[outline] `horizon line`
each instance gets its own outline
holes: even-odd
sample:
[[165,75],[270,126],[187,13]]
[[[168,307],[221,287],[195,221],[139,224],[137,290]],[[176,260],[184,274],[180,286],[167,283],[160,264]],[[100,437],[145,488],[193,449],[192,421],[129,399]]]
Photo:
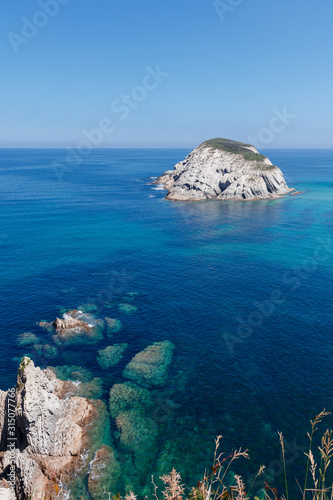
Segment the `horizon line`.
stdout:
[[[149,149],[194,149],[198,146],[192,147],[194,146],[137,146],[119,146],[115,147],[96,147],[92,148],[92,151],[99,150],[110,150],[129,149],[133,150],[142,149],[142,150]],[[15,150],[19,149],[26,150],[66,150],[71,146],[62,147],[58,146],[56,147],[48,146],[42,147],[44,146],[3,146],[5,147],[0,146],[0,150]],[[305,147],[295,146],[293,147],[270,147],[260,148],[260,152],[262,150],[333,150],[333,146],[319,147]]]

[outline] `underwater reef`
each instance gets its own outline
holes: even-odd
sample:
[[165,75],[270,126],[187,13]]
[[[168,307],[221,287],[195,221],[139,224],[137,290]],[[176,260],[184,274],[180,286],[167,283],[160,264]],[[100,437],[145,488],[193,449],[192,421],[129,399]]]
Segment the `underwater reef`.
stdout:
[[172,358],[172,352],[175,346],[168,340],[161,342],[157,342],[147,348],[136,355],[125,368],[123,375],[126,378],[150,385],[161,385],[166,383],[167,370]]
[[[53,321],[42,321],[38,323],[41,332],[25,332],[18,335],[17,344],[23,356],[31,353],[31,357],[23,357],[19,370],[16,398],[20,399],[15,418],[20,419],[19,413],[29,410],[29,401],[35,399],[34,412],[40,407],[39,418],[44,426],[39,430],[54,440],[41,451],[36,444],[25,452],[29,465],[35,460],[34,468],[42,467],[37,475],[37,485],[35,491],[31,477],[27,472],[27,466],[22,465],[21,470],[26,479],[19,475],[15,487],[17,498],[30,499],[31,495],[38,500],[56,492],[58,498],[78,498],[88,493],[94,499],[102,498],[103,491],[121,491],[125,493],[134,488],[138,491],[145,491],[152,464],[159,460],[159,439],[163,438],[161,422],[165,427],[165,418],[173,419],[173,410],[178,406],[171,401],[174,384],[165,389],[173,356],[174,345],[168,340],[152,343],[134,353],[130,342],[122,342],[109,345],[106,341],[110,336],[127,339],[121,319],[106,317],[104,322],[96,316],[97,311],[90,303],[77,309],[62,309],[62,315]],[[72,427],[61,408],[81,401],[94,411],[94,418],[89,418],[82,432],[82,443],[74,436],[69,438],[66,432],[72,432]],[[79,346],[91,345],[90,367],[63,362],[72,359],[80,362]],[[44,453],[57,463],[55,476],[49,476],[39,456]],[[68,447],[70,459],[66,459],[56,439],[63,441],[76,439],[76,449]],[[124,315],[135,313],[137,309],[133,304],[122,301],[114,305]],[[21,440],[29,442],[30,429],[22,426]],[[3,478],[6,478],[6,458],[2,462]],[[126,298],[132,302],[137,298],[134,292]],[[3,424],[5,427],[5,410],[3,406],[2,412]],[[36,363],[46,366],[44,371],[37,367]],[[6,393],[2,393],[1,402],[6,400]],[[8,436],[4,434],[3,450]],[[43,443],[41,434],[38,439]],[[70,411],[67,418],[72,418]],[[53,415],[50,421],[48,415]]]
[[[61,308],[61,316],[55,320],[38,323],[38,329],[17,335],[17,348],[21,356],[15,356],[14,361],[19,363],[19,373],[16,390],[17,408],[15,415],[22,443],[30,443],[29,427],[24,412],[30,410],[25,398],[30,399],[26,376],[37,373],[34,377],[41,387],[33,390],[35,410],[39,407],[38,398],[46,403],[40,407],[41,413],[33,417],[42,421],[42,431],[51,436],[55,433],[64,443],[72,427],[60,409],[82,401],[94,410],[94,417],[85,421],[82,432],[83,445],[69,451],[70,459],[55,442],[41,451],[36,444],[32,449],[20,444],[24,458],[41,480],[33,498],[44,500],[41,492],[57,492],[57,498],[77,499],[82,498],[104,499],[105,491],[127,496],[132,491],[141,496],[152,495],[151,474],[161,484],[160,478],[175,468],[187,484],[195,484],[200,478],[200,472],[208,466],[216,433],[216,423],[206,415],[188,414],[188,408],[193,397],[199,398],[191,389],[195,384],[192,373],[199,372],[201,368],[182,361],[174,344],[170,340],[146,341],[133,345],[126,323],[132,320],[132,314],[119,310],[119,305],[138,299],[134,294],[113,302],[112,317],[101,315],[106,321],[101,320],[92,304],[75,309]],[[26,483],[19,474],[15,498],[30,499],[32,481],[25,462],[20,463],[22,474],[27,477]],[[231,443],[238,440],[237,421],[229,414],[227,403],[220,417],[220,427],[227,428]],[[5,457],[7,433],[2,430],[2,480],[8,480],[8,461]],[[264,442],[273,435],[272,429],[263,425],[258,416],[258,440]],[[0,393],[2,425],[5,429],[5,408],[7,393]],[[49,472],[50,459],[37,458],[44,453],[58,464],[54,475]],[[246,465],[244,472],[248,478],[254,471]],[[266,478],[274,477],[267,467]],[[61,457],[56,456],[60,449]]]
[[105,370],[112,367],[119,363],[123,357],[124,351],[128,348],[128,344],[125,343],[121,344],[117,344],[109,346],[102,350],[99,350],[98,353],[97,361],[101,367],[101,368]]

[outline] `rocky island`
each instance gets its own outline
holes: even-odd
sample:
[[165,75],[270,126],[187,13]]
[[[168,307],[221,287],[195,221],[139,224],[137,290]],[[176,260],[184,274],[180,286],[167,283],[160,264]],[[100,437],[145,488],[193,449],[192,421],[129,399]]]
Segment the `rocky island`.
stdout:
[[204,142],[195,149],[182,161],[175,165],[174,169],[166,172],[157,179],[155,183],[161,185],[168,190],[166,199],[178,201],[196,201],[214,198],[220,200],[247,200],[266,199],[279,197],[295,190],[289,188],[280,169],[272,164],[268,158],[260,154],[255,147],[249,144],[218,138]]

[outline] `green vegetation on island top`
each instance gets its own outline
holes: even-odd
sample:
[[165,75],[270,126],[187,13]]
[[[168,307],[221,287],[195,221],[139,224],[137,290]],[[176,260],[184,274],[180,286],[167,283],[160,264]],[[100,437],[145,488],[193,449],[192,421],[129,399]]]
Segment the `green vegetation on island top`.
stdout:
[[[264,155],[258,154],[248,149],[250,147],[254,147],[249,144],[244,143],[226,139],[222,138],[216,138],[214,139],[208,140],[202,143],[199,147],[206,147],[214,149],[222,150],[231,153],[244,155],[242,156],[247,160],[252,161],[263,162],[266,158]],[[269,168],[266,169],[272,169],[273,167],[269,165],[265,165]]]

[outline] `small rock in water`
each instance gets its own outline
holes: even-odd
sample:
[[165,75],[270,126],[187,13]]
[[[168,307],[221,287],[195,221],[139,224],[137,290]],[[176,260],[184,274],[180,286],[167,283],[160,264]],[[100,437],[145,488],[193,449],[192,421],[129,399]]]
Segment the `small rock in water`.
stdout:
[[109,336],[110,336],[114,333],[116,333],[120,331],[122,327],[122,324],[120,320],[111,318],[105,317],[105,320],[107,324],[107,331]]
[[43,321],[42,321],[38,323],[39,326],[44,329],[48,331],[52,331],[53,329],[53,324],[49,322]]
[[102,330],[104,326],[104,321],[98,320],[88,313],[83,313],[82,311],[74,309],[74,310],[68,312],[63,315],[63,319],[58,318],[53,322],[53,326],[56,331],[56,335],[54,339],[55,342],[59,341],[66,343],[80,343],[86,341],[94,342],[102,338]]

